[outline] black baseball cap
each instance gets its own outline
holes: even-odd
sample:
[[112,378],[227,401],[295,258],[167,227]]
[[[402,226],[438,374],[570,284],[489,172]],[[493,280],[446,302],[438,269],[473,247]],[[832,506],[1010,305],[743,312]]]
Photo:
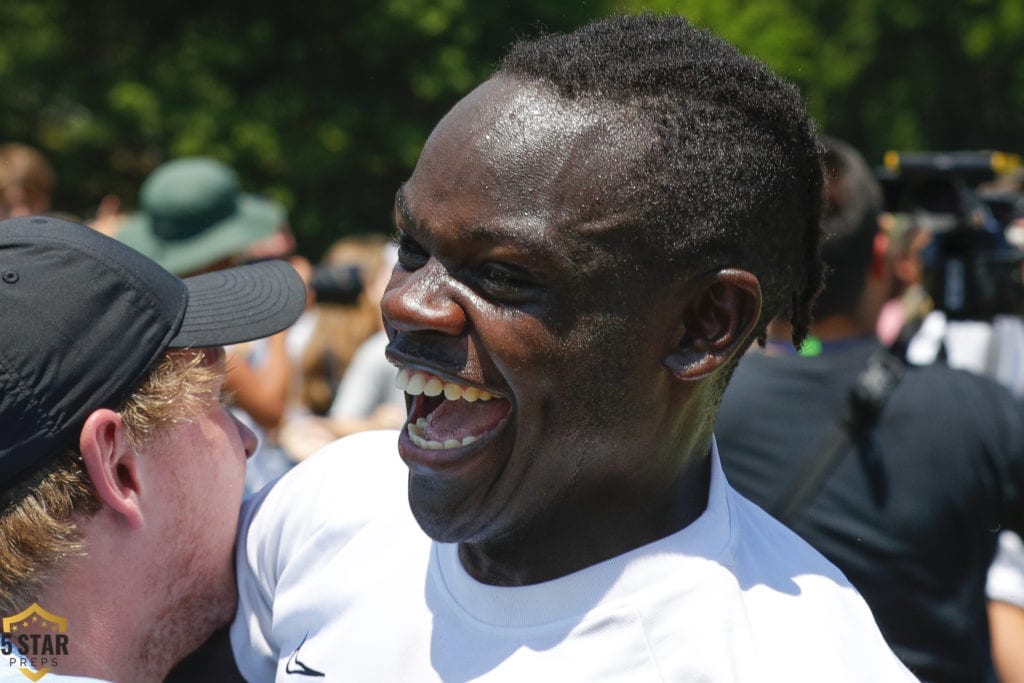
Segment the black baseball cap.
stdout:
[[0,220],[0,488],[41,466],[68,447],[76,446],[79,432],[89,414],[102,407],[117,408],[141,383],[166,349],[215,347],[252,340],[284,330],[298,318],[306,304],[306,287],[296,271],[285,261],[267,261],[179,279],[142,254],[83,225],[55,217],[31,216]]

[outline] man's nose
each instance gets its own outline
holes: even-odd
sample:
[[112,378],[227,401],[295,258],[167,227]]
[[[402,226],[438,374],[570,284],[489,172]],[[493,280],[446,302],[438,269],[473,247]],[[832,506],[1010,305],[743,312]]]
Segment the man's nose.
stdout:
[[432,258],[424,265],[414,271],[406,270],[400,266],[396,268],[381,301],[382,314],[386,324],[398,332],[438,332],[452,336],[459,336],[465,331],[467,319],[463,303],[463,286],[452,278],[442,264]]

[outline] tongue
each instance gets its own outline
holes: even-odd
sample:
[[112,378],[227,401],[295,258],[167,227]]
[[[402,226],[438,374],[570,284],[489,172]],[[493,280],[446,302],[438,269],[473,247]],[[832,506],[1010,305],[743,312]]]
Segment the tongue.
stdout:
[[424,435],[428,439],[444,442],[449,439],[460,440],[467,436],[483,434],[497,425],[510,409],[510,402],[500,399],[493,399],[488,401],[467,402],[462,400],[444,401],[427,416],[427,424],[424,430]]

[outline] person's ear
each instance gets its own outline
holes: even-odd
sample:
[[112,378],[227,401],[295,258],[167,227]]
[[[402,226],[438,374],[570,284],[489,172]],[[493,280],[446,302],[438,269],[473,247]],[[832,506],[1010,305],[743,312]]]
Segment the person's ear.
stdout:
[[735,356],[744,352],[752,332],[760,316],[762,298],[758,279],[749,272],[737,269],[726,269],[690,283],[674,345],[665,360],[666,367],[680,380],[693,381],[706,377],[725,365]]
[[888,235],[880,231],[874,235],[872,246],[872,256],[870,265],[869,274],[874,277],[883,277],[888,273],[889,267],[889,247],[890,247]]
[[122,516],[132,529],[140,529],[144,521],[140,502],[141,484],[138,457],[128,438],[126,430],[120,415],[108,409],[100,409],[90,414],[81,430],[79,442],[80,453],[98,499],[114,513]]

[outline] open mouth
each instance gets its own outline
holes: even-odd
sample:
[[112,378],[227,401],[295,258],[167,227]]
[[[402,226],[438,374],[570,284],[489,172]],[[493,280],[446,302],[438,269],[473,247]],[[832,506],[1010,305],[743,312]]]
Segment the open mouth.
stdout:
[[399,369],[395,386],[414,398],[406,427],[409,438],[418,447],[430,450],[450,450],[472,445],[498,426],[511,409],[510,402],[485,390],[449,382],[424,372]]

